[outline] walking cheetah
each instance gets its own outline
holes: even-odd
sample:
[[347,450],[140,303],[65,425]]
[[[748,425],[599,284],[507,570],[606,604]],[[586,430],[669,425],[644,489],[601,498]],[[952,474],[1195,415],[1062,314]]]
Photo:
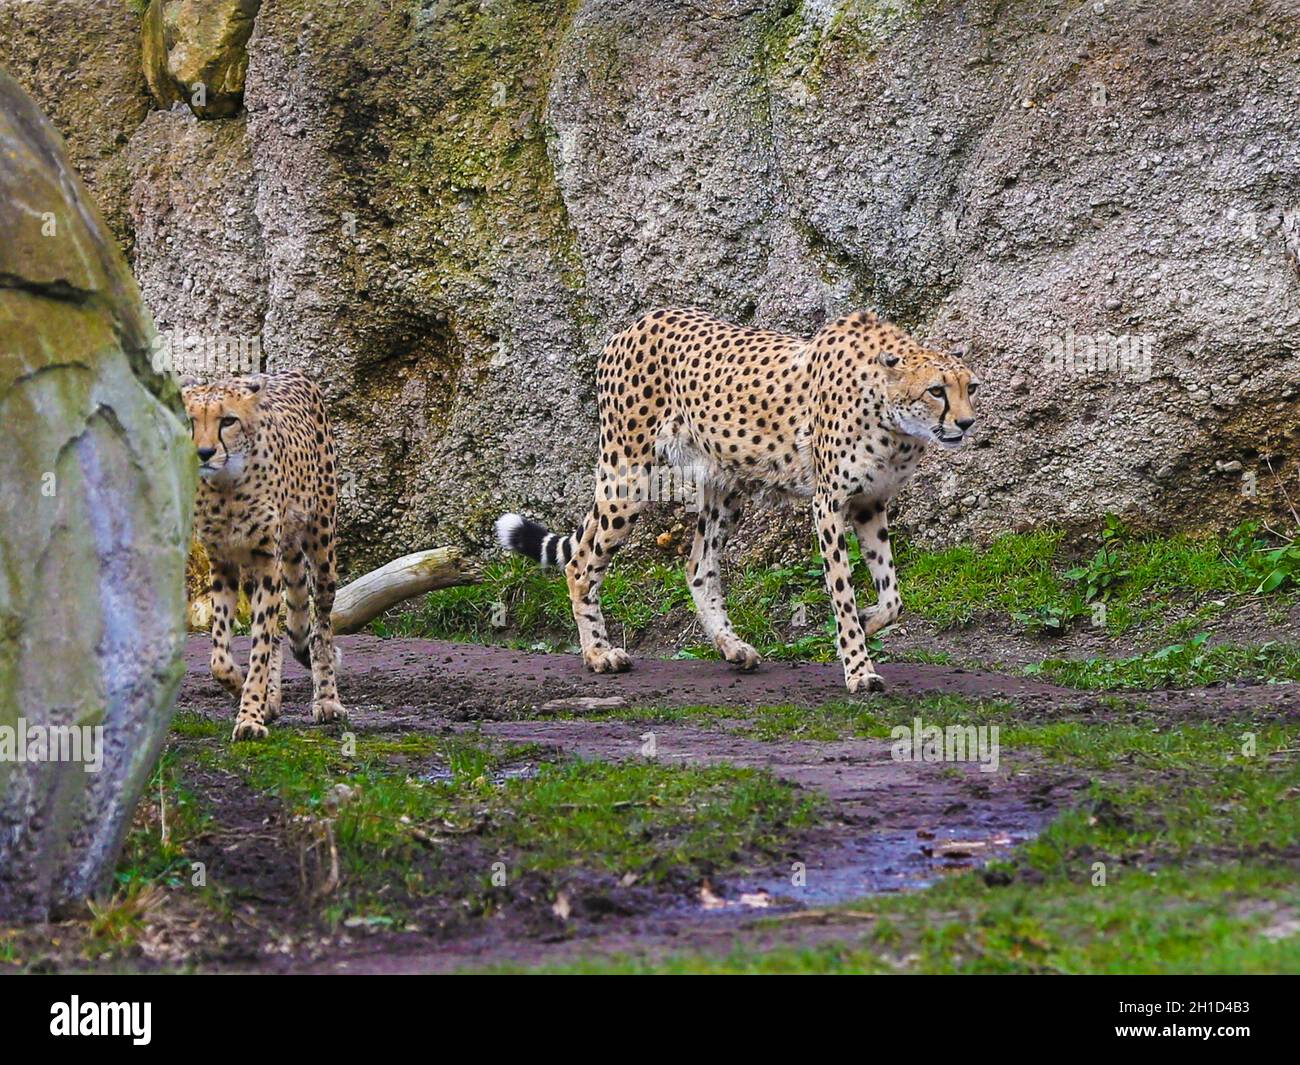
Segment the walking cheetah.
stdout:
[[[600,438],[596,499],[577,532],[564,538],[517,514],[503,514],[495,528],[503,546],[547,565],[563,564],[585,664],[598,673],[629,669],[629,655],[608,641],[598,593],[612,556],[648,501],[649,466],[656,461],[692,470],[701,487],[698,522],[687,568],[688,581],[703,628],[724,659],[747,670],[759,665],[760,655],[736,634],[726,613],[719,556],[740,515],[742,498],[758,489],[811,500],[828,591],[833,603],[848,691],[881,691],[884,685],[869,656],[868,638],[898,617],[901,603],[888,534],[886,506],[911,476],[927,443],[955,449],[967,440],[976,420],[971,400],[979,383],[957,355],[928,349],[873,313],[857,312],[828,323],[810,339],[735,325],[694,310],[658,310],[608,340],[598,360],[597,383]],[[852,585],[846,530],[851,523],[870,569],[878,601],[859,612]]]
[[[313,678],[313,718],[320,723],[344,718],[336,687],[336,663],[331,617],[337,582],[335,547],[336,475],[334,446],[322,397],[314,383],[297,371],[232,378],[205,385],[183,380],[183,395],[200,464],[194,530],[210,556],[213,615],[211,668],[214,678],[241,699],[232,739],[265,737],[280,708],[281,654],[278,615],[283,594],[291,651]],[[252,611],[252,645],[247,679],[232,657],[231,636],[241,573]],[[310,593],[314,615],[307,614]]]

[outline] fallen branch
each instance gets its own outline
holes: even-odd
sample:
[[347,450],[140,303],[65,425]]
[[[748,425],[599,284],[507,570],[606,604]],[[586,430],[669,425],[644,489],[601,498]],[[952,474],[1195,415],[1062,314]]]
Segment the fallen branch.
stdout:
[[877,916],[876,912],[823,909],[795,911],[790,913],[774,915],[764,919],[769,921],[787,923],[807,922],[814,923],[831,923],[875,920]]
[[356,632],[389,608],[406,599],[437,589],[455,585],[475,583],[481,578],[478,570],[464,559],[459,549],[454,547],[443,547],[406,555],[365,574],[338,591],[331,617],[335,633],[344,634]]

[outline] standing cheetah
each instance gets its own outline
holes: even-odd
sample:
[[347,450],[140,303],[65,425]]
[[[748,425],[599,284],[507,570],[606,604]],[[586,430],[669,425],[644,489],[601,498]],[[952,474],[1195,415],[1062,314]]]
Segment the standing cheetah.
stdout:
[[[958,356],[924,348],[900,329],[870,313],[852,313],[826,325],[810,339],[731,324],[695,310],[658,310],[609,339],[599,357],[597,379],[600,444],[595,502],[576,534],[564,538],[517,514],[502,515],[495,528],[503,546],[547,565],[563,564],[585,664],[598,673],[629,669],[629,655],[609,642],[598,596],[606,568],[647,502],[649,467],[656,461],[691,470],[701,486],[697,529],[687,567],[688,581],[703,628],[724,659],[748,670],[759,665],[759,654],[736,634],[726,613],[720,574],[722,548],[738,522],[743,498],[759,489],[811,500],[826,584],[833,602],[847,687],[850,692],[884,689],[869,655],[868,638],[898,617],[901,602],[888,533],[886,506],[911,476],[927,443],[959,448],[976,422],[971,399],[979,384]],[[851,524],[873,577],[877,600],[868,610],[857,610],[846,535]]]
[[[211,668],[214,678],[241,699],[232,739],[265,737],[280,708],[281,650],[278,628],[282,594],[286,605],[287,627],[292,653],[313,675],[313,718],[323,723],[345,716],[337,694],[331,617],[337,582],[335,547],[336,480],[335,451],[322,397],[314,383],[297,371],[229,379],[205,385],[183,380],[183,395],[200,464],[194,530],[210,556],[213,611]],[[252,645],[247,679],[233,659],[230,640],[242,572],[252,611]],[[314,613],[308,617],[309,593]]]

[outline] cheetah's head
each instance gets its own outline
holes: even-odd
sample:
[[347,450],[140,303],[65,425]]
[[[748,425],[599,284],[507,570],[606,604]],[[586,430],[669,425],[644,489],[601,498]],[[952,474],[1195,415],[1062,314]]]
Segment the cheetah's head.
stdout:
[[258,405],[263,382],[257,376],[201,384],[185,378],[182,382],[182,392],[199,460],[199,472],[204,481],[223,487],[233,484],[242,477],[254,445],[259,414]]
[[888,404],[894,425],[900,433],[929,442],[935,442],[948,449],[958,448],[970,438],[976,421],[973,398],[980,383],[963,361],[961,351],[946,353],[924,347],[896,327],[882,322],[878,359],[885,370]]

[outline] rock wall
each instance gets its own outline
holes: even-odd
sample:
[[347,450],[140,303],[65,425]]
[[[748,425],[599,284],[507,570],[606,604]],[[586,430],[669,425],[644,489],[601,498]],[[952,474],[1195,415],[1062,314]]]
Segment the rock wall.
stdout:
[[151,103],[141,63],[140,14],[124,3],[105,0],[48,0],[36,4],[20,0],[0,0],[0,66],[29,92],[65,139],[67,154],[118,241],[130,255],[131,227],[128,218],[128,140],[150,111]]
[[0,632],[0,915],[36,920],[106,887],[137,799],[155,763],[183,671],[184,573],[196,465],[173,381],[152,371],[153,329],[126,263],[66,158],[57,133],[13,79],[0,72],[0,319]]
[[[116,86],[111,113],[98,121],[77,87],[51,110],[130,241],[142,291],[163,331],[256,338],[270,366],[299,365],[321,376],[337,424],[346,476],[342,533],[353,566],[440,541],[482,546],[500,508],[524,509],[566,526],[582,513],[594,448],[593,356],[604,335],[657,304],[691,303],[730,317],[807,332],[841,310],[869,304],[935,342],[965,342],[985,381],[981,441],[966,454],[933,456],[903,501],[900,518],[922,542],[947,542],[1045,523],[1084,525],[1113,510],[1147,526],[1217,526],[1284,507],[1270,465],[1298,495],[1300,251],[1300,11],[1288,0],[400,0],[262,0],[248,41],[242,112],[200,120],[184,103],[140,109],[140,16],[90,0],[0,1],[0,59],[43,100],[69,94],[46,68],[101,41],[83,84]],[[15,60],[28,47],[50,59]]]

